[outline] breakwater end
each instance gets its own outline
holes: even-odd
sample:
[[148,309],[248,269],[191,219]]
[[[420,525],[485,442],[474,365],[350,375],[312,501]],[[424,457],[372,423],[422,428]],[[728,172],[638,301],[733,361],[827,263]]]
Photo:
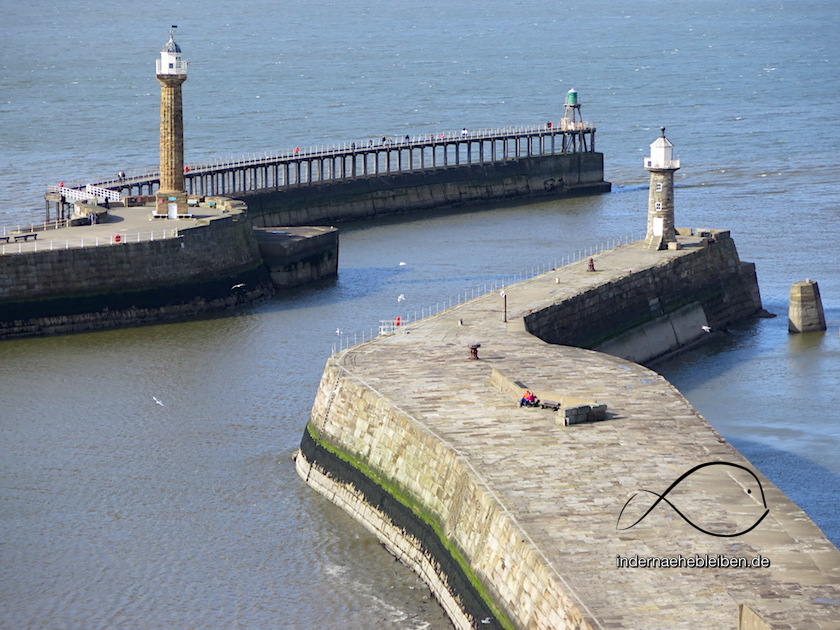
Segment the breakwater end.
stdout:
[[331,227],[254,230],[243,202],[222,197],[189,199],[189,213],[178,218],[158,213],[150,197],[134,197],[106,205],[78,202],[68,219],[9,233],[5,232],[0,244],[0,339],[66,333],[145,324],[199,316],[218,311],[246,306],[274,295],[275,289],[284,289],[337,275],[338,231]]
[[[611,354],[543,341],[598,347],[616,340],[641,362],[671,350],[669,343],[652,344],[644,357],[631,337],[634,330],[647,339],[670,326],[676,344],[689,344],[712,329],[756,315],[762,309],[753,265],[741,262],[727,231],[678,231],[679,250],[649,251],[641,241],[593,256],[594,272],[584,260],[505,288],[504,296],[493,292],[334,355],[328,360],[297,458],[298,473],[310,484],[374,532],[393,553],[424,577],[458,628],[840,628],[840,553],[797,506],[753,468],[663,377],[638,364]],[[724,462],[745,468],[710,466],[697,471],[667,498],[687,520],[663,503],[630,527],[623,523],[633,495],[663,492],[684,473],[705,462]],[[521,388],[565,398],[559,410],[519,407],[516,398]],[[567,408],[605,405],[604,418],[566,425]],[[742,558],[752,566],[731,569],[731,558]],[[703,533],[692,523],[722,535]]]

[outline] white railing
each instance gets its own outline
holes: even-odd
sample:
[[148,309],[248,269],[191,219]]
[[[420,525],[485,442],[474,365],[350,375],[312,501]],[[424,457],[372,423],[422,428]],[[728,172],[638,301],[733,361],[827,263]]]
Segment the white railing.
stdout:
[[[198,173],[203,171],[246,166],[288,159],[318,157],[351,153],[355,151],[376,150],[387,148],[406,148],[434,143],[451,142],[461,140],[490,140],[496,138],[521,136],[542,133],[548,134],[562,132],[558,127],[547,128],[546,124],[500,128],[486,128],[477,130],[455,131],[436,133],[427,133],[402,136],[394,135],[333,144],[328,146],[322,145],[311,145],[307,148],[299,147],[279,152],[244,155],[238,158],[214,158],[206,162],[189,163],[190,172]],[[581,127],[577,130],[591,129],[591,123],[575,123]]]
[[62,195],[66,200],[75,201],[85,201],[99,197],[117,202],[121,200],[121,194],[117,191],[112,190],[98,186],[87,184],[83,189],[52,185],[48,186],[48,192]]
[[[25,253],[105,246],[119,246],[124,244],[164,240],[181,237],[177,228],[146,232],[128,233],[117,233],[110,235],[94,235],[60,239],[17,241],[9,243],[0,243],[0,255],[9,255]],[[17,234],[11,233],[7,236],[13,238]],[[36,234],[43,235],[42,231]]]
[[86,201],[92,196],[85,190],[80,190],[78,189],[52,185],[48,187],[48,192],[53,193],[57,193],[65,197],[66,200],[77,201]]
[[113,201],[120,201],[121,197],[120,192],[88,184],[85,189],[88,194],[97,197],[101,197]]
[[511,285],[583,260],[605,251],[643,239],[645,234],[636,234],[611,239],[598,245],[591,246],[545,264],[514,274],[504,276],[487,281],[427,307],[398,315],[391,319],[379,321],[379,327],[352,333],[346,333],[337,328],[335,332],[337,339],[332,342],[332,355],[378,337],[402,333],[409,329],[410,325],[449,309],[494,292],[497,292]]
[[[211,158],[201,162],[191,162],[185,165],[189,168],[188,174],[198,174],[203,172],[303,158],[347,154],[355,151],[374,150],[385,148],[407,148],[427,145],[431,143],[451,142],[459,140],[489,140],[496,138],[540,134],[563,133],[558,124],[553,124],[550,129],[545,122],[541,124],[495,128],[485,128],[444,132],[401,135],[394,134],[327,145],[311,145],[305,148],[300,146],[280,151],[246,154],[240,157]],[[124,178],[111,176],[97,180],[100,184],[121,185],[159,179],[159,172],[152,167],[147,167],[127,172]],[[582,130],[592,129],[591,122],[575,123],[582,126]],[[72,183],[73,188],[81,188],[83,184]]]
[[172,62],[171,67],[163,67],[163,63],[161,59],[156,59],[156,74],[163,75],[187,75],[188,62],[183,60],[176,60]]
[[34,232],[44,232],[51,230],[60,229],[70,227],[71,223],[69,218],[64,220],[57,220],[45,221],[37,223],[32,223],[28,225],[19,224],[15,227],[4,226],[0,226],[0,237],[13,236],[19,235],[23,233]]

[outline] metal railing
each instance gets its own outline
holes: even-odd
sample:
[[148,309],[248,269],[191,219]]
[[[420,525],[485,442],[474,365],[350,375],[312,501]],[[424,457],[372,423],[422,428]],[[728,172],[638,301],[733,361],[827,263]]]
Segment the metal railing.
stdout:
[[[280,151],[246,154],[239,157],[211,158],[206,161],[195,161],[186,163],[187,176],[224,170],[275,163],[279,161],[337,156],[374,150],[420,147],[432,143],[436,144],[470,140],[476,141],[541,134],[550,135],[594,130],[591,122],[575,123],[577,130],[561,129],[559,125],[548,127],[545,123],[541,124],[495,128],[486,128],[435,133],[418,133],[401,136],[395,134],[325,145],[310,145],[306,148],[299,146]],[[113,176],[95,180],[99,186],[123,186],[159,178],[159,170],[150,166],[126,172],[125,177]],[[70,183],[64,186],[79,189],[85,185],[80,183]]]
[[517,273],[493,279],[472,287],[421,309],[407,312],[386,320],[380,319],[378,327],[349,333],[336,328],[337,339],[331,343],[331,354],[336,354],[354,346],[382,336],[403,333],[412,325],[427,318],[480,297],[505,289],[509,286],[586,259],[608,250],[644,239],[644,233],[613,238],[603,243],[582,249],[548,263]]
[[87,183],[84,189],[73,188],[59,185],[48,185],[48,193],[56,193],[62,195],[66,200],[75,201],[86,201],[95,198],[103,198],[112,201],[117,202],[121,200],[121,196],[120,192]]
[[[105,246],[118,246],[123,244],[156,241],[180,237],[179,229],[175,228],[145,232],[127,233],[117,233],[110,235],[95,235],[70,238],[43,240],[34,239],[30,241],[18,241],[11,243],[0,243],[0,255],[9,255],[36,252]],[[14,233],[7,235],[13,237]],[[39,231],[39,235],[44,234]]]

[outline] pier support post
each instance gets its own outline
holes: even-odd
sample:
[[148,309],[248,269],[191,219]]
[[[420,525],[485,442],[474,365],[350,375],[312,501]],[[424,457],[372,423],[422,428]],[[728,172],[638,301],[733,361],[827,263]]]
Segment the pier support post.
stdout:
[[825,317],[819,289],[817,282],[808,279],[792,284],[790,292],[789,315],[788,329],[792,333],[797,333],[819,331],[826,331]]

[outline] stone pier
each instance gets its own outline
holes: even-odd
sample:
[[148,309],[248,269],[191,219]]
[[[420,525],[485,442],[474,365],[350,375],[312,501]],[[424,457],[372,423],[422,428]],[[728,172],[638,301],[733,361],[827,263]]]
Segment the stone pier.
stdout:
[[[560,629],[840,628],[840,553],[802,511],[719,435],[662,376],[638,364],[609,354],[543,341],[528,330],[554,341],[593,347],[608,342],[599,331],[622,335],[681,322],[680,344],[691,343],[689,327],[700,324],[713,327],[750,316],[761,308],[753,268],[739,260],[726,232],[717,238],[679,235],[680,250],[648,251],[642,241],[597,255],[593,273],[583,261],[505,288],[506,303],[496,291],[332,356],[328,360],[297,460],[298,472],[308,483],[374,532],[394,554],[424,577],[458,628]],[[517,397],[525,387],[559,403],[559,408],[520,408]],[[584,406],[604,412],[567,426],[567,409]],[[696,466],[715,462],[692,473],[667,493],[669,486]],[[478,344],[478,359],[471,359],[469,347]],[[661,343],[651,353],[667,351]]]

